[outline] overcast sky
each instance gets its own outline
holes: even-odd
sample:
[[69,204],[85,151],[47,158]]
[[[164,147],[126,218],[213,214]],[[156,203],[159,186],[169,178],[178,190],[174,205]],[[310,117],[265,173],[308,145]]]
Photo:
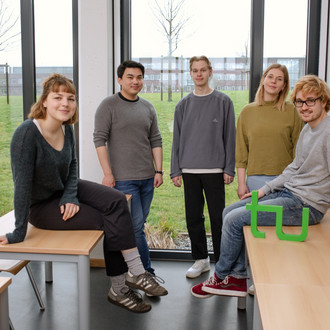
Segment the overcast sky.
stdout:
[[[249,42],[250,18],[250,0],[187,0],[183,15],[190,19],[181,35],[181,40],[175,55],[187,57],[204,54],[210,57],[233,57],[242,55],[244,51],[244,45]],[[37,66],[72,66],[72,47],[71,0],[35,0],[36,60]],[[265,0],[265,9],[264,56],[293,57],[305,57],[307,14],[307,0]],[[134,57],[167,55],[167,44],[163,34],[159,30],[154,16],[150,8],[153,0],[132,0],[133,5],[132,12],[132,45]],[[0,65],[7,62],[12,66],[21,66],[21,56],[20,41],[14,48],[7,52],[0,52]],[[19,0],[6,0],[8,5],[15,15],[20,16]],[[16,28],[20,31],[20,23]]]

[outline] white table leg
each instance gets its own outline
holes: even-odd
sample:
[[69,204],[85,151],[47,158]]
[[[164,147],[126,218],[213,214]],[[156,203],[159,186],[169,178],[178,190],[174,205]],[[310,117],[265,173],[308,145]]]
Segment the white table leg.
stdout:
[[8,296],[8,288],[6,288],[0,295],[0,330],[8,330],[9,328],[9,315]]
[[237,307],[238,309],[245,310],[246,308],[246,297],[238,297],[237,303]]
[[78,258],[78,265],[77,269],[78,273],[78,302],[79,312],[78,310],[79,318],[79,330],[90,330],[90,263],[89,256],[84,255],[80,255]]
[[253,323],[253,330],[261,330],[263,329],[261,321],[259,308],[257,299],[256,295],[256,291],[255,293],[254,298],[254,306]]
[[46,261],[45,264],[45,280],[47,283],[51,283],[53,282],[53,278],[52,263],[51,261]]

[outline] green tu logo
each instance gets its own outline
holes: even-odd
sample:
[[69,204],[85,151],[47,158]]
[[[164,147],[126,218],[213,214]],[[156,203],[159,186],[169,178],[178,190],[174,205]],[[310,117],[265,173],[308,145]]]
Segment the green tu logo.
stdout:
[[274,205],[258,205],[258,192],[253,190],[252,195],[251,205],[250,203],[246,204],[246,209],[251,211],[251,231],[254,236],[258,238],[265,238],[265,232],[259,231],[257,227],[257,211],[264,212],[272,212],[276,213],[276,233],[279,239],[283,240],[292,241],[303,241],[307,238],[308,232],[309,212],[309,208],[303,208],[302,217],[302,229],[301,234],[297,235],[293,234],[287,234],[282,231],[283,223],[282,216],[283,218],[283,207]]

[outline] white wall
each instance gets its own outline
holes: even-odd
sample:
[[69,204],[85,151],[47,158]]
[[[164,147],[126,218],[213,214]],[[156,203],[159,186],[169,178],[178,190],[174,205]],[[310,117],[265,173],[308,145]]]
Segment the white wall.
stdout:
[[93,141],[94,115],[97,108],[101,101],[106,97],[112,94],[113,87],[112,28],[112,1],[106,0],[81,0],[78,2],[79,44],[79,134],[80,144],[79,148],[80,156],[80,177],[89,180],[101,183],[103,175],[98,160]]

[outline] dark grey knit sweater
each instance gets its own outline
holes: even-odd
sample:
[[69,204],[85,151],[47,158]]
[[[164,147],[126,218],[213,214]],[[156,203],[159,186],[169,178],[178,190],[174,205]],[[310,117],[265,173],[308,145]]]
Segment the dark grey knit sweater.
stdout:
[[15,225],[16,229],[13,232],[6,235],[9,243],[16,243],[24,240],[26,234],[28,219],[30,205],[40,202],[54,196],[61,196],[60,205],[67,203],[79,204],[77,197],[77,161],[75,153],[75,144],[72,126],[65,126],[65,142],[62,150],[58,151],[49,145],[31,119],[27,119],[15,131],[13,135],[10,148],[11,152],[11,162],[14,184],[14,207],[16,220]]

